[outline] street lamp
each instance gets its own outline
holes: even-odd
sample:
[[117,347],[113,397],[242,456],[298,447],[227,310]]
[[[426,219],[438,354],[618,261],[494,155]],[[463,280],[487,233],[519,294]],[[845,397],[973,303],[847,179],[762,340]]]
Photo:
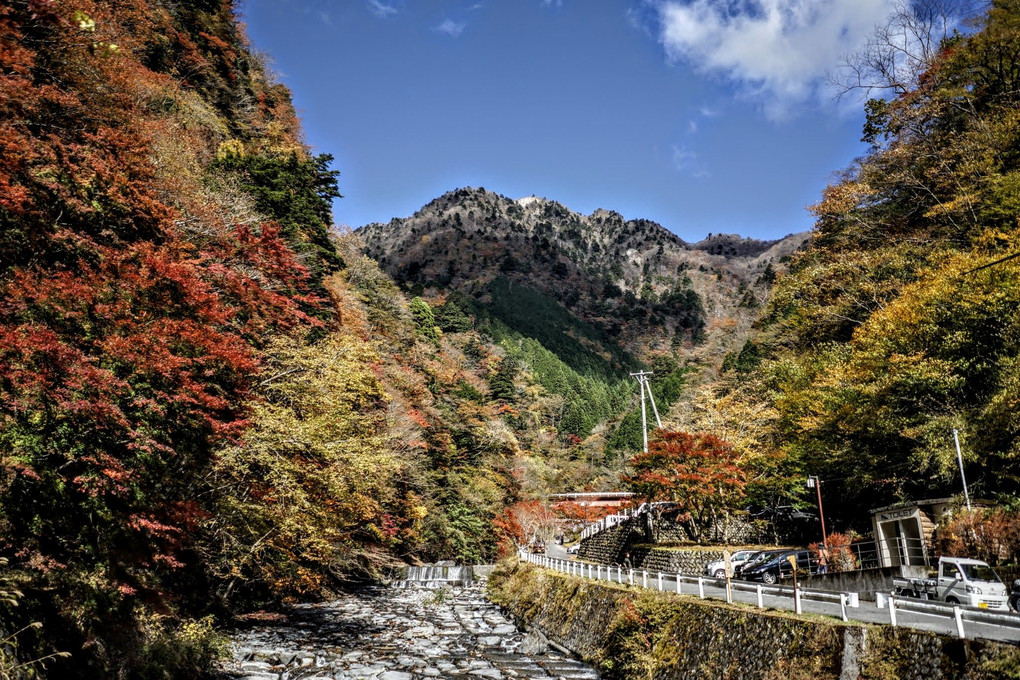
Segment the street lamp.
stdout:
[[810,474],[807,478],[807,488],[814,488],[817,492],[817,498],[823,536],[823,545],[826,550],[828,550],[826,529],[825,528],[824,515],[822,507],[821,490],[821,480],[816,476]]

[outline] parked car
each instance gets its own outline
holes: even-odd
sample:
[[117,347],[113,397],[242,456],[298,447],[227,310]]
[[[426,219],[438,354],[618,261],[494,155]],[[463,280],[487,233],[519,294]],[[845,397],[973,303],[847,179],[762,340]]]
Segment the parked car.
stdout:
[[742,575],[745,580],[760,581],[767,584],[772,584],[782,578],[786,578],[792,575],[792,565],[788,558],[795,555],[798,571],[803,571],[807,573],[814,573],[817,561],[813,552],[809,550],[790,550],[774,555],[766,561],[753,567],[744,570]]
[[789,549],[773,549],[758,552],[754,557],[734,568],[735,574],[735,578],[745,578],[744,575],[750,569],[770,560],[772,558],[779,554],[784,553],[789,551]]
[[545,554],[546,548],[544,541],[536,541],[529,546],[530,552],[534,554]]
[[567,547],[565,551],[569,554],[577,554],[580,546],[580,542],[574,544]]
[[[733,553],[730,558],[731,564],[735,574],[737,568],[752,559],[762,551],[756,550],[740,550]],[[725,560],[716,560],[706,564],[704,574],[717,578],[725,578]]]

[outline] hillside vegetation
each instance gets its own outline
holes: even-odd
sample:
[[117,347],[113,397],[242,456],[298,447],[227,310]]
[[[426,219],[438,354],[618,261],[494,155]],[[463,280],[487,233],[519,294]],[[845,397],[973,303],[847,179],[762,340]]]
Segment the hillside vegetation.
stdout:
[[652,367],[658,374],[651,385],[660,408],[666,409],[679,399],[685,383],[745,339],[779,271],[784,271],[790,254],[803,245],[807,235],[797,234],[778,241],[762,241],[719,233],[691,246],[658,224],[645,220],[626,221],[620,214],[601,209],[586,217],[550,200],[533,197],[513,200],[482,188],[449,191],[410,217],[359,228],[369,254],[407,290],[471,317],[467,322],[498,344],[548,392],[564,401],[556,427],[565,440],[583,439],[589,460],[606,464],[605,474],[613,479],[625,455],[639,450],[642,441],[636,384],[628,373]]
[[595,345],[605,348],[608,340],[645,362],[658,353],[677,353],[696,359],[708,355],[766,299],[775,272],[806,239],[805,233],[770,242],[719,234],[691,246],[662,226],[647,220],[626,220],[617,213],[601,209],[585,217],[554,201],[531,196],[516,201],[484,189],[464,188],[446,193],[411,216],[358,229],[367,244],[367,254],[403,285],[457,290],[487,304],[492,280],[506,279],[535,290],[557,302],[571,314],[601,330],[605,337]]
[[673,412],[669,421],[678,428],[712,431],[731,441],[747,456],[767,459],[776,473],[773,499],[802,495],[795,478],[817,473],[825,480],[826,515],[838,524],[865,527],[867,509],[907,498],[946,496],[962,492],[952,431],[959,429],[970,495],[1016,503],[1020,473],[1020,260],[1010,258],[1020,252],[1020,2],[996,0],[982,23],[947,38],[904,79],[890,80],[888,52],[858,63],[865,83],[891,92],[890,98],[869,100],[864,135],[873,149],[844,172],[813,209],[818,218],[810,247],[795,255],[788,274],[780,276],[753,339],[727,359],[722,376]]
[[395,562],[449,558],[470,562],[494,559],[500,537],[492,525],[527,482],[537,488],[569,485],[571,450],[555,430],[559,404],[508,359],[508,351],[467,327],[444,335],[428,302],[406,299],[352,236],[331,233],[331,201],[340,191],[329,155],[313,155],[301,142],[288,90],[273,81],[245,44],[230,1],[190,3],[136,0],[113,3],[30,1],[0,7],[0,477],[0,638],[0,675],[46,668],[53,677],[199,677],[220,649],[212,618],[319,596],[378,574]]

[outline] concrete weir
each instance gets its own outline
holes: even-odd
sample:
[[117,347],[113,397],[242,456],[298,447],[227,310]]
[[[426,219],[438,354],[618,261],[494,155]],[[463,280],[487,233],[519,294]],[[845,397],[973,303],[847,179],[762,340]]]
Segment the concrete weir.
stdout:
[[491,569],[443,564],[408,568],[393,585],[368,588],[331,602],[295,606],[278,619],[233,632],[232,639],[233,660],[222,665],[221,678],[252,680],[361,680],[418,680],[428,678],[502,679],[519,678],[585,680],[599,678],[593,668],[559,651],[538,633],[523,633],[487,599],[484,579]]

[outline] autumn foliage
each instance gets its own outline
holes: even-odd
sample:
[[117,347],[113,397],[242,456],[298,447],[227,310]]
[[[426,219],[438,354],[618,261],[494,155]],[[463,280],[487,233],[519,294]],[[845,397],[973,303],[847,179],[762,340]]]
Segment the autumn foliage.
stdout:
[[940,523],[935,534],[934,547],[939,555],[961,556],[984,560],[993,565],[1020,565],[1020,512],[1006,508],[980,508],[972,510],[961,508],[956,512],[946,516]]
[[712,434],[669,431],[659,431],[655,440],[649,442],[648,451],[635,455],[629,462],[632,473],[623,477],[623,481],[647,502],[666,502],[674,504],[679,519],[683,522],[692,540],[701,541],[711,523],[719,519],[736,507],[743,497],[747,480],[738,455],[731,445]]
[[[261,362],[259,348],[271,334],[321,328],[326,307],[307,267],[296,257],[308,235],[328,228],[321,220],[287,236],[278,224],[282,217],[253,209],[240,184],[208,175],[219,145],[229,141],[246,154],[268,159],[307,152],[295,141],[296,122],[285,90],[269,84],[243,44],[228,1],[189,8],[163,2],[67,3],[33,0],[0,6],[0,333],[0,550],[29,583],[52,592],[73,623],[65,632],[48,621],[55,643],[74,649],[129,620],[138,603],[163,601],[162,607],[175,605],[174,585],[199,573],[195,541],[210,510],[203,488],[217,448],[239,441],[251,423],[247,406]],[[90,666],[98,673],[128,666],[143,625]],[[317,198],[326,211],[335,176],[322,168]]]
[[[953,430],[958,430],[970,494],[1014,504],[1020,487],[1020,426],[1016,406],[1020,397],[1020,261],[1014,257],[1020,250],[1020,166],[1017,151],[1020,134],[1020,5],[1014,0],[994,0],[983,17],[948,36],[919,35],[931,49],[911,72],[896,70],[900,83],[882,82],[883,58],[901,59],[896,45],[859,55],[861,72],[892,94],[867,102],[864,135],[873,148],[847,168],[812,208],[817,218],[810,246],[794,256],[788,272],[779,278],[754,334],[755,358],[745,366],[723,366],[730,371],[700,392],[687,428],[723,433],[747,459],[757,459],[752,493],[763,507],[813,502],[802,481],[809,474],[826,478],[825,514],[834,524],[868,530],[867,510],[906,498],[931,498],[961,493]],[[934,15],[954,5],[910,2],[908,11],[917,7]],[[900,28],[924,30],[923,20]]]

